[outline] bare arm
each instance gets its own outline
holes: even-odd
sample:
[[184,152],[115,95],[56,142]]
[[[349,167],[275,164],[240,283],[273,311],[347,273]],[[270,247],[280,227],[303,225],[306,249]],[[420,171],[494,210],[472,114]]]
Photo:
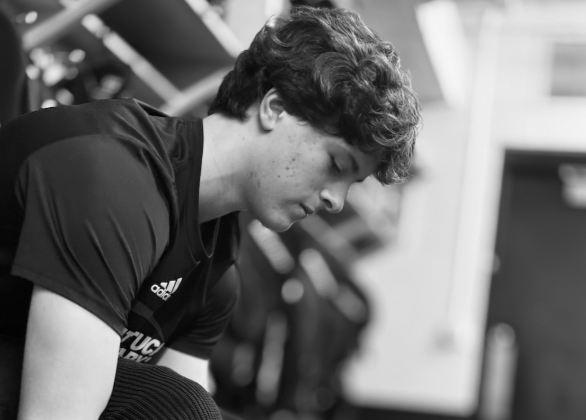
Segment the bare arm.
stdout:
[[196,382],[209,391],[208,384],[208,373],[209,361],[177,351],[171,348],[165,348],[157,361],[157,365],[167,367],[182,375],[183,376]]
[[51,420],[74,420],[97,419],[106,405],[112,390],[116,370],[119,342],[119,336],[114,330],[90,312],[61,296],[42,288],[35,286],[31,301],[26,338],[21,395],[18,420],[34,420],[38,419]]

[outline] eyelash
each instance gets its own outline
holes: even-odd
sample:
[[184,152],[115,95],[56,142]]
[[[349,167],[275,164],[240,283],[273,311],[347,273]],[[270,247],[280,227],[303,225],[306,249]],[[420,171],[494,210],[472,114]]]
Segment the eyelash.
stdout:
[[333,156],[331,154],[330,159],[330,165],[332,169],[333,170],[337,173],[341,173],[341,169],[337,163],[336,162]]

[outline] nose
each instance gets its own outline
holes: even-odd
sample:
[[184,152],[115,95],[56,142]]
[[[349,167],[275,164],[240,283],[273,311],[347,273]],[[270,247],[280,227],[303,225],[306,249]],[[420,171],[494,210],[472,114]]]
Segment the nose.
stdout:
[[320,194],[320,198],[324,204],[324,208],[331,213],[339,213],[343,208],[349,187],[345,185],[339,185],[332,187],[323,189]]

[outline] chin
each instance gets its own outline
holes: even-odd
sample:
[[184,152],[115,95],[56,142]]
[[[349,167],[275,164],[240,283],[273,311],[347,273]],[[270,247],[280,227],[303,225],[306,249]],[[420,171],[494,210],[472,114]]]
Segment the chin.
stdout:
[[261,222],[262,225],[272,231],[277,232],[283,232],[287,230],[292,226],[294,222],[287,218],[281,217],[275,218],[277,217],[271,217],[267,215],[263,215],[264,217],[260,216],[256,218]]
[[283,232],[289,229],[297,220],[286,210],[286,206],[267,205],[260,201],[252,203],[249,207],[248,210],[254,218],[258,220],[263,226],[272,231],[277,232]]
[[261,220],[261,224],[270,230],[276,232],[284,232],[288,230],[293,224],[295,222],[281,223],[265,223]]

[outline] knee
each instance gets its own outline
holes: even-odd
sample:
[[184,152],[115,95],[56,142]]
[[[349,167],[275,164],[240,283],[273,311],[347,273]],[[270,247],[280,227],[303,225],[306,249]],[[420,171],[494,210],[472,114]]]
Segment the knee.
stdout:
[[143,364],[121,358],[119,358],[118,366],[113,391],[108,405],[102,414],[99,420],[128,420],[135,419],[146,420],[151,419],[204,420],[221,420],[220,412],[211,395],[199,384],[180,375],[169,368]]

